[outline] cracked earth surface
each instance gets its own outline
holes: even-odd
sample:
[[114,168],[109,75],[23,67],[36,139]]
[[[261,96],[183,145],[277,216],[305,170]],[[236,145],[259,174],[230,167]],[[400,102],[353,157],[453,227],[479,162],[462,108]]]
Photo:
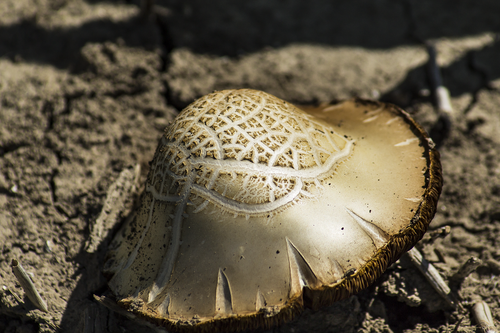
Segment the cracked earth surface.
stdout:
[[[67,0],[5,0],[0,3],[0,251],[0,332],[130,332],[151,330],[98,306],[91,296],[106,291],[105,279],[100,272],[111,234],[104,238],[94,255],[84,251],[91,224],[100,214],[108,189],[123,169],[141,163],[143,180],[163,129],[179,110],[199,96],[222,88],[257,88],[295,103],[316,103],[356,96],[380,99],[404,107],[436,140],[441,154],[445,185],[431,230],[450,225],[451,234],[432,243],[422,243],[419,248],[447,279],[470,257],[479,257],[483,264],[454,290],[467,305],[482,299],[490,305],[497,324],[500,319],[500,119],[500,29],[498,0],[481,0],[479,5],[461,1],[398,1],[394,0],[326,3],[293,1],[277,2],[260,0],[237,6],[231,1],[157,1],[157,19],[141,20],[138,1]],[[475,332],[471,316],[449,309],[413,267],[404,258],[391,267],[377,282],[357,295],[317,311],[307,310],[293,321],[271,331],[276,332],[452,332]],[[445,86],[450,90],[454,111],[449,135],[442,134],[427,81],[425,40],[435,41]],[[26,300],[10,269],[11,259],[17,259],[34,275],[35,283],[50,308],[48,313],[42,313]]]

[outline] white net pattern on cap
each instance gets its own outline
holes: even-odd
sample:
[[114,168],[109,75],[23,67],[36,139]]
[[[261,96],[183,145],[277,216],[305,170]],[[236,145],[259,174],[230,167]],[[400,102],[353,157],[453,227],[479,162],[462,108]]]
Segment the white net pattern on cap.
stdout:
[[199,212],[210,202],[232,213],[246,215],[263,214],[285,206],[299,196],[313,196],[321,186],[321,180],[333,174],[336,164],[350,155],[353,143],[337,133],[327,125],[317,121],[291,104],[263,92],[251,90],[238,90],[217,92],[203,97],[192,104],[179,115],[164,136],[152,165],[153,170],[150,187],[156,199],[173,202],[188,196]]

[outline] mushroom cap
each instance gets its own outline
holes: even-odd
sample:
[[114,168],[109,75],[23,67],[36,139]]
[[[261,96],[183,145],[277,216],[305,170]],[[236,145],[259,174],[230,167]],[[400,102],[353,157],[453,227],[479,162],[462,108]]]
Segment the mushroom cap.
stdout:
[[135,217],[114,239],[105,266],[110,288],[120,306],[144,319],[177,331],[235,330],[269,326],[289,319],[302,310],[303,306],[318,307],[347,297],[368,286],[393,262],[423,236],[435,212],[442,185],[439,155],[425,132],[407,113],[392,105],[357,99],[303,110],[267,93],[248,89],[218,91],[200,98],[181,112],[162,137],[152,162],[140,208]]

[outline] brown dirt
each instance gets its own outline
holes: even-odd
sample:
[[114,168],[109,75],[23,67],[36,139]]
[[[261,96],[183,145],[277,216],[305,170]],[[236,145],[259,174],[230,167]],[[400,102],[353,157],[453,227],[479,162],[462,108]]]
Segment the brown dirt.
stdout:
[[[4,0],[0,2],[0,274],[0,332],[128,332],[149,330],[98,305],[91,296],[107,290],[100,271],[110,236],[104,238],[96,254],[87,254],[83,247],[89,236],[89,224],[99,216],[108,188],[123,169],[140,162],[145,173],[162,130],[178,110],[197,97],[217,89],[243,87],[261,89],[295,103],[315,103],[356,96],[378,98],[404,107],[431,133],[441,152],[445,184],[432,230],[445,225],[451,226],[450,236],[421,246],[428,259],[448,278],[470,257],[482,258],[483,264],[454,290],[462,299],[466,308],[473,302],[484,299],[492,308],[494,319],[500,320],[500,148],[500,20],[500,2],[494,0],[475,2],[458,1],[368,0],[356,1],[279,1],[256,0],[251,2],[184,0],[157,1],[157,19],[141,20],[137,1],[61,0]],[[412,266],[403,259],[391,267],[374,285],[354,297],[317,311],[307,310],[298,318],[273,332],[451,332],[458,324],[458,332],[475,332],[470,314],[450,310]],[[454,111],[451,130],[446,135],[434,109],[426,73],[426,52],[419,40],[436,41],[445,85],[450,89]],[[15,257],[35,276],[35,283],[50,307],[47,314],[38,311],[26,298],[20,302],[14,297],[24,295],[11,272],[10,263]],[[52,244],[50,252],[45,246],[48,240]]]

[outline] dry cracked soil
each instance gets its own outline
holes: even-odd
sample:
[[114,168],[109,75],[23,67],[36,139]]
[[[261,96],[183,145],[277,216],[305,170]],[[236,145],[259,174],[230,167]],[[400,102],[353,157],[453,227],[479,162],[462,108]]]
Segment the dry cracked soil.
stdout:
[[[460,284],[451,286],[466,311],[451,310],[405,258],[392,265],[372,286],[349,299],[315,311],[308,309],[293,321],[270,331],[277,332],[476,332],[476,324],[468,311],[472,303],[483,300],[490,305],[496,324],[500,319],[500,55],[500,2],[496,0],[418,0],[299,1],[157,0],[152,14],[142,18],[138,0],[1,0],[0,5],[0,293],[0,332],[154,332],[151,328],[113,313],[95,302],[92,295],[105,293],[106,282],[100,271],[113,229],[101,240],[94,254],[84,250],[92,225],[101,212],[108,189],[123,170],[140,163],[143,182],[159,138],[167,123],[192,100],[214,90],[245,87],[263,90],[295,103],[318,103],[358,96],[391,102],[405,108],[431,134],[441,154],[445,184],[431,231],[449,225],[451,234],[431,242],[427,236],[418,247],[448,280],[470,257],[480,258],[482,264]],[[435,42],[444,85],[450,90],[453,111],[449,128],[438,118],[426,67],[428,58],[423,41]],[[31,274],[50,311],[41,312],[27,299],[11,271],[11,259],[18,259]]]

